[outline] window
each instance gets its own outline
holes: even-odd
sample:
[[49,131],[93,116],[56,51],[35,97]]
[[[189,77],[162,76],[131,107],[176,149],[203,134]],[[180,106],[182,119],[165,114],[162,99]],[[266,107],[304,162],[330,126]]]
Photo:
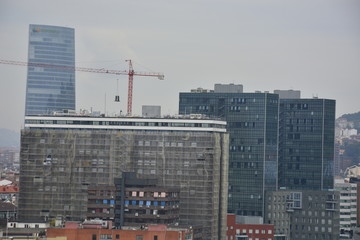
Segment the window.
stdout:
[[158,236],[156,234],[154,237],[154,240],[158,240]]
[[100,236],[100,240],[112,240],[112,235],[106,234],[101,234]]
[[120,239],[120,235],[118,234],[116,234],[116,239]]
[[96,234],[93,234],[92,236],[92,240],[96,240],[97,239]]

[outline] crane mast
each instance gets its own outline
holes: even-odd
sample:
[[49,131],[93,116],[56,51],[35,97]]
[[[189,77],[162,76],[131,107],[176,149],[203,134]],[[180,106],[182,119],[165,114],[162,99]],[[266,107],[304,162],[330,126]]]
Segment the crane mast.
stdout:
[[129,76],[128,83],[128,97],[127,110],[127,114],[130,115],[132,114],[132,107],[133,89],[133,80],[134,72],[131,60],[126,60],[126,62],[129,62],[129,66],[128,75]]
[[132,112],[133,87],[133,82],[134,76],[139,76],[156,77],[160,80],[164,80],[164,76],[162,73],[146,72],[142,72],[134,71],[133,67],[132,60],[124,60],[129,63],[129,69],[121,71],[122,70],[109,70],[101,68],[101,69],[94,68],[74,67],[69,66],[57,65],[41,63],[26,62],[7,60],[0,60],[0,64],[16,65],[21,66],[37,67],[52,68],[70,70],[78,71],[82,72],[101,73],[105,74],[124,75],[128,75],[128,94],[127,111],[127,115],[131,116]]

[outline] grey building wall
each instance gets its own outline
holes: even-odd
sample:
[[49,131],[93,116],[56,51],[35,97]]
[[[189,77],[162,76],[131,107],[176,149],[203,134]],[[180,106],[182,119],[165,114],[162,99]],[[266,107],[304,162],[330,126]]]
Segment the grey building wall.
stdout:
[[214,87],[214,92],[219,93],[242,93],[243,91],[243,85],[239,84],[215,84]]
[[305,190],[301,191],[293,190],[281,190],[279,191],[270,191],[266,193],[265,223],[270,224],[274,224],[275,234],[286,236],[288,240],[309,239],[315,240],[318,239],[339,240],[339,210],[340,194],[336,191],[309,191]]
[[143,117],[156,118],[160,118],[161,116],[161,106],[157,106],[143,105],[142,108],[142,115]]
[[300,99],[301,97],[301,91],[297,90],[274,90],[274,93],[279,95],[279,98],[282,99]]
[[[25,109],[25,115],[29,115],[50,114],[55,111],[61,111],[64,109],[75,109],[75,44],[74,29],[64,27],[41,25],[29,25],[29,32],[28,62],[51,65],[56,65],[56,67],[44,66],[34,66],[30,64],[28,67],[27,76],[26,98]],[[70,67],[67,69],[60,66]]]

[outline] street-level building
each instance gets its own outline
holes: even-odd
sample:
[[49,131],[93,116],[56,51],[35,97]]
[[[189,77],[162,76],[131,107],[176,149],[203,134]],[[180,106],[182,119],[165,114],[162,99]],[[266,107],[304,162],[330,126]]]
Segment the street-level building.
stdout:
[[234,214],[228,214],[227,221],[227,240],[246,240],[253,239],[253,240],[257,239],[274,240],[274,224],[266,224],[250,222],[246,222],[250,219],[249,217],[245,218],[241,216],[237,216]]
[[47,239],[54,240],[60,239],[73,240],[116,240],[121,239],[148,240],[167,240],[171,239],[182,240],[186,240],[190,239],[197,240],[207,240],[201,234],[197,232],[197,229],[190,226],[182,227],[184,226],[174,226],[170,227],[165,225],[149,225],[144,228],[136,227],[131,227],[123,229],[79,229],[53,228],[47,228]]

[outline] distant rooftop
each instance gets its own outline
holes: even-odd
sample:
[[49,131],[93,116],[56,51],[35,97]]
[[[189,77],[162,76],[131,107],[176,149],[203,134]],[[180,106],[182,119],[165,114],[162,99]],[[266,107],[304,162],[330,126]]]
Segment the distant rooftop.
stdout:
[[191,93],[243,93],[243,85],[239,84],[235,84],[231,83],[232,84],[215,84],[214,86],[214,90],[212,90],[204,89],[200,87],[196,89],[191,89]]
[[299,90],[274,90],[274,93],[279,95],[279,98],[282,99],[300,99],[301,97],[301,91]]
[[6,185],[8,186],[0,186],[0,193],[17,193],[19,192],[19,188],[16,186],[12,186]]

